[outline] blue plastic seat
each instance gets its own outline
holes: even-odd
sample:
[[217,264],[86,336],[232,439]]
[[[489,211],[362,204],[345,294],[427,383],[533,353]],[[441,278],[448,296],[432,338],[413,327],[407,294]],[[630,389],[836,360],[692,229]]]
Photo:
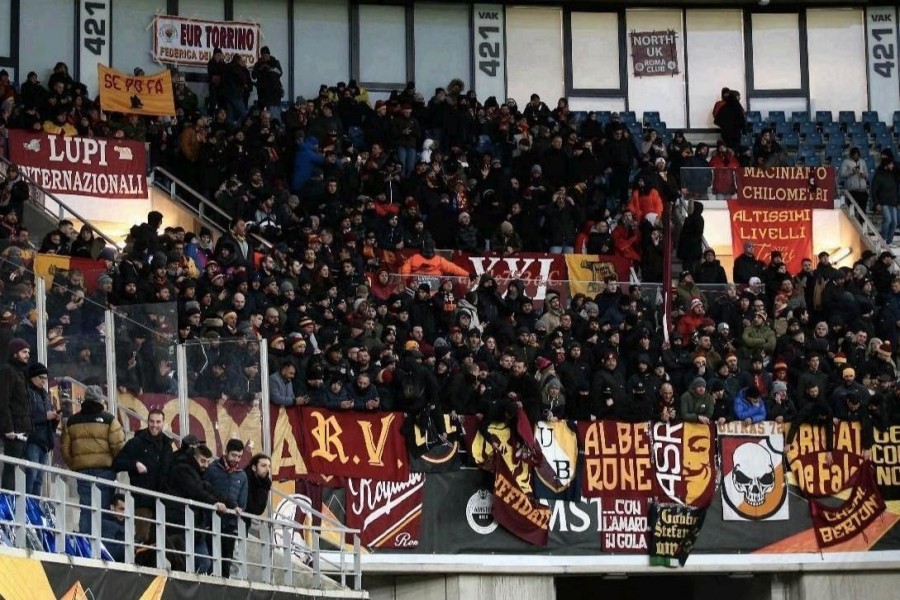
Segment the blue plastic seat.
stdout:
[[821,133],[815,132],[807,135],[805,141],[806,145],[813,148],[820,148],[824,146],[824,142],[823,137]]
[[856,116],[855,111],[839,111],[839,123],[846,125],[856,122]]
[[633,111],[623,111],[619,113],[623,123],[630,124],[636,123],[636,113]]
[[762,122],[762,119],[760,111],[746,111],[745,115],[747,122],[754,123],[758,123]]
[[652,123],[660,123],[660,116],[659,112],[655,111],[645,111],[643,114],[643,122],[648,125]]
[[792,111],[791,116],[791,122],[796,123],[808,123],[810,120],[808,111]]
[[865,124],[870,125],[876,123],[880,121],[877,111],[863,111],[861,114],[861,121]]
[[833,123],[833,116],[831,111],[820,110],[815,112],[815,121],[820,124]]
[[786,117],[784,111],[770,111],[767,117],[769,122],[774,124],[777,123],[782,123],[786,122]]

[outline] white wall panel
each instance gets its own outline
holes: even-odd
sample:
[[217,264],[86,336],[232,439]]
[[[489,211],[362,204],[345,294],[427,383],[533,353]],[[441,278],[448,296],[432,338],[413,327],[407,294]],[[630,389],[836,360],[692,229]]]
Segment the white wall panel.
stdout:
[[[224,0],[179,0],[178,5],[179,16],[189,18],[194,17],[208,19],[220,20],[224,19]],[[118,6],[117,2],[114,11]]]
[[842,110],[853,110],[858,113],[868,108],[867,78],[864,15],[861,9],[808,9],[807,14],[809,80],[811,105],[809,110],[830,110],[836,112]]
[[560,8],[508,7],[506,11],[507,35],[507,53],[506,58],[509,96],[515,99],[520,107],[524,107],[532,93],[537,93],[548,106],[555,107],[558,98],[564,95],[564,82],[562,36],[562,13]]
[[684,128],[686,124],[684,75],[684,39],[682,21],[682,12],[678,10],[636,10],[627,10],[626,17],[626,31],[658,31],[673,30],[677,33],[676,48],[680,73],[674,76],[634,77],[630,51],[628,63],[629,108],[637,113],[639,119],[644,111],[658,111],[668,128]]
[[610,111],[620,112],[626,110],[624,98],[584,98],[570,97],[569,102],[570,110],[577,111]]
[[28,0],[20,3],[20,71],[23,75],[33,70],[38,74],[41,82],[46,85],[55,64],[60,61],[67,63],[70,74],[74,75],[75,9],[72,0]]
[[153,61],[152,56],[153,32],[147,29],[157,11],[165,13],[166,0],[130,0],[126,2],[113,2],[112,11],[112,62],[114,67],[125,72],[133,72],[134,67],[142,67],[148,74],[162,70],[162,66]]
[[749,101],[749,110],[760,111],[765,119],[769,111],[785,111],[786,115],[790,115],[792,111],[803,111],[807,110],[806,98],[797,97],[795,98],[751,98]]
[[[289,60],[288,37],[289,33],[288,10],[288,4],[290,0],[234,0],[234,20],[239,21],[246,21],[259,23],[261,30],[261,46],[268,46],[273,56],[281,62],[283,72],[282,77],[282,83],[286,91],[285,99],[289,99],[290,93],[288,89],[289,77]],[[254,90],[253,98],[257,97]]]
[[0,56],[8,57],[12,54],[11,49],[11,29],[12,25],[11,16],[11,0],[0,0]]
[[359,60],[360,80],[366,82],[395,83],[405,83],[407,79],[406,60],[406,7],[400,6],[359,5]]
[[[435,87],[445,87],[452,78],[460,78],[466,85],[466,90],[471,87],[470,75],[471,69],[470,18],[470,6],[463,4],[416,4],[414,16],[415,62],[415,79],[418,89],[427,101],[433,94]],[[479,94],[481,101],[485,99]]]
[[745,73],[742,12],[738,10],[687,10],[686,15],[686,40],[688,67],[689,128],[714,128],[712,106],[720,99],[722,86],[739,90],[746,99],[746,93],[744,89]]
[[577,89],[616,89],[620,88],[619,63],[620,58],[619,50],[618,13],[572,12],[571,19],[572,62],[573,87]]
[[799,16],[795,13],[776,13],[772,14],[751,14],[754,88],[758,90],[797,89],[801,88],[801,70],[799,32]]
[[[321,0],[315,1],[297,0],[294,7],[295,71],[295,86],[294,95],[315,96],[321,83],[332,85],[342,80],[346,82],[349,78],[350,68],[350,42],[348,5],[346,0]],[[287,67],[282,57],[282,66]]]

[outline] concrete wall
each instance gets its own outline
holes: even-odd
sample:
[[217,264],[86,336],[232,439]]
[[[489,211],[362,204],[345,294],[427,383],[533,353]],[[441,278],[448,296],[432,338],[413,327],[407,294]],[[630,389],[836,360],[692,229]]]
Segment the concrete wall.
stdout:
[[553,576],[542,576],[435,575],[435,576],[392,576],[365,577],[363,583],[363,588],[369,592],[371,600],[476,600],[480,599],[503,600],[554,600],[556,596]]

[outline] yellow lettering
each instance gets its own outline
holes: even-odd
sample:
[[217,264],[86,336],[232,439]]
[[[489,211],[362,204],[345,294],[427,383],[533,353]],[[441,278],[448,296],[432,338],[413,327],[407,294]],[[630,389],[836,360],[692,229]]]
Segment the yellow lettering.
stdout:
[[379,467],[384,466],[382,459],[387,439],[390,432],[390,425],[396,417],[395,413],[387,413],[381,420],[382,428],[377,443],[374,440],[372,424],[366,420],[359,423],[362,430],[370,465]]
[[311,452],[311,457],[321,457],[332,463],[337,457],[343,465],[349,460],[344,450],[340,436],[344,432],[333,415],[327,418],[319,411],[313,411],[310,414],[316,423],[312,430],[312,434],[317,443],[317,447]]

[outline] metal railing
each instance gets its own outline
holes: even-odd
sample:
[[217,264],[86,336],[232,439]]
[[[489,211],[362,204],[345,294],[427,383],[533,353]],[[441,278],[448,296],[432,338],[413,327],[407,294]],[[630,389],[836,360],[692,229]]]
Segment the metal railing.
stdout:
[[[118,248],[123,247],[111,237],[105,234],[99,229],[53,194],[43,188],[23,172],[19,174],[29,185],[29,199],[35,207],[42,209],[49,216],[57,220],[70,219],[76,220],[83,224],[89,224],[96,235],[102,239],[108,244]],[[12,163],[4,157],[0,156],[0,168],[4,177],[8,168]],[[55,211],[50,207],[48,203],[54,205]]]
[[[0,455],[0,467],[15,469],[15,489],[3,491],[0,513],[0,539],[17,548],[61,554],[73,554],[73,548],[83,548],[85,558],[110,560],[109,547],[121,546],[125,563],[146,565],[166,570],[181,570],[222,577],[226,561],[233,563],[232,577],[273,585],[303,586],[318,589],[324,586],[323,573],[338,573],[343,587],[351,577],[354,590],[361,590],[359,531],[329,520],[321,525],[306,525],[287,518],[257,516],[232,510],[218,511],[215,506],[100,478]],[[322,555],[321,542],[323,537],[352,540],[353,561],[349,564],[342,559],[336,563]],[[29,468],[38,471],[51,493],[47,496],[36,496],[26,493],[26,472]],[[89,531],[74,532],[68,525],[70,509],[88,512]],[[124,494],[125,510],[121,514],[101,504],[102,492]],[[135,496],[152,499],[154,504],[151,517],[135,515]],[[90,504],[70,500],[69,489],[80,485],[90,490]],[[103,535],[103,521],[117,519],[124,535],[114,538]],[[147,540],[136,540],[136,532],[142,523],[151,533]],[[223,542],[234,542],[234,556],[222,556]],[[202,528],[196,521],[202,514],[211,515],[211,525]],[[166,519],[173,514],[183,515],[184,524],[173,524]],[[223,517],[231,517],[231,527],[223,531]],[[209,554],[201,552],[207,539]]]
[[[229,214],[167,170],[161,167],[154,167],[151,172],[150,177],[151,184],[164,191],[174,200],[197,216],[202,225],[208,226],[220,234],[227,231],[230,222],[234,216]],[[248,236],[267,249],[272,247],[272,243],[255,233],[248,233]],[[184,197],[185,192],[189,197]]]

